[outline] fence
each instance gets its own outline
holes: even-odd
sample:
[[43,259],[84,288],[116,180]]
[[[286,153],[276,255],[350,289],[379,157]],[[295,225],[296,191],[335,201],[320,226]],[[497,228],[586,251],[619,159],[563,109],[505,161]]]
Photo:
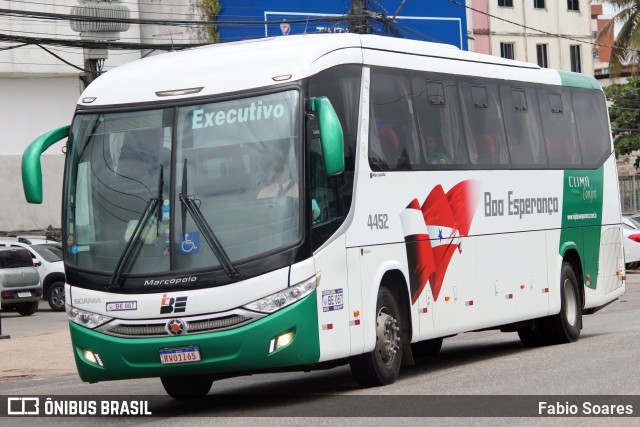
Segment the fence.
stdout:
[[619,176],[619,183],[622,213],[632,213],[640,210],[640,176]]

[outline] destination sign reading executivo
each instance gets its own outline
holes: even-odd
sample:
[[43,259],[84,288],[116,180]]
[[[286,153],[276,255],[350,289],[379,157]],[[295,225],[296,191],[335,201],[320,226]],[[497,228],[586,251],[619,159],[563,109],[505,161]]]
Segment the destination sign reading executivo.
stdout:
[[192,121],[192,129],[199,129],[216,126],[255,121],[278,119],[282,118],[285,110],[283,104],[277,104],[263,105],[261,100],[257,102],[253,102],[248,106],[208,112],[203,109],[193,110]]

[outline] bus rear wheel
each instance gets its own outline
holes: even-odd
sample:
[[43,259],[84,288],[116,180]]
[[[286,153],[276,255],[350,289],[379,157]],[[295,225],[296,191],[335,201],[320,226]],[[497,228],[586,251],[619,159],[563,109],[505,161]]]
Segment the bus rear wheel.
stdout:
[[540,328],[543,333],[546,340],[552,344],[558,344],[574,342],[579,339],[582,327],[582,299],[580,290],[576,276],[571,264],[565,262],[562,264],[560,289],[561,295],[561,308],[560,313],[540,320]]
[[402,358],[402,333],[400,312],[392,292],[385,287],[381,287],[377,297],[376,312],[376,346],[371,352],[352,357],[350,363],[352,373],[359,384],[364,387],[369,387],[385,385],[393,383],[397,378],[400,370]]
[[160,377],[162,384],[167,394],[176,399],[191,399],[205,397],[209,392],[213,382],[213,377],[208,375],[195,375],[193,376]]

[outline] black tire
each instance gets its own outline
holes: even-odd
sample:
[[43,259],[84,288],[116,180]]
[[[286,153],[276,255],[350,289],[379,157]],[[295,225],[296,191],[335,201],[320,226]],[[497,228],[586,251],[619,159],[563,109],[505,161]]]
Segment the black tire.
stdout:
[[548,342],[539,328],[537,322],[534,326],[530,328],[525,328],[517,330],[517,332],[522,343],[526,347],[537,347],[542,346],[548,344]]
[[213,382],[213,377],[208,375],[195,375],[192,376],[161,377],[161,381],[166,393],[175,399],[192,399],[204,397],[209,393]]
[[35,301],[33,302],[21,303],[15,304],[16,311],[21,315],[24,316],[28,316],[34,314],[38,309],[39,305],[39,301]]
[[414,343],[411,344],[412,352],[414,356],[419,357],[436,357],[439,353],[441,349],[443,341],[443,338],[434,338],[436,339],[431,339]]
[[48,303],[52,310],[58,312],[65,311],[65,292],[64,288],[65,284],[63,281],[56,281],[50,285],[47,291],[46,300],[47,298]]
[[579,339],[582,327],[582,296],[575,273],[570,263],[564,262],[562,266],[560,287],[561,297],[561,306],[560,313],[540,320],[540,328],[546,340],[552,344],[558,344],[574,342]]
[[393,294],[386,287],[381,287],[378,294],[376,308],[376,346],[371,352],[352,357],[350,363],[352,373],[359,384],[364,387],[370,387],[391,384],[398,378],[402,359],[402,329],[400,313]]

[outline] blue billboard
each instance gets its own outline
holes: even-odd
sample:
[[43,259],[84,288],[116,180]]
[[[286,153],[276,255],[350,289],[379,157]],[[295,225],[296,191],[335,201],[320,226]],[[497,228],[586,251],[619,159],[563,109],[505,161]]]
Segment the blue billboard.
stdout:
[[[220,42],[225,42],[284,35],[326,32],[339,33],[348,31],[346,16],[351,8],[351,0],[325,0],[315,3],[299,0],[220,0],[221,9],[218,15]],[[369,13],[365,22],[368,27],[367,32],[395,37],[450,44],[467,51],[466,11],[464,7],[446,0],[410,1],[406,2],[391,25],[387,25],[401,4],[403,0],[362,0]]]

